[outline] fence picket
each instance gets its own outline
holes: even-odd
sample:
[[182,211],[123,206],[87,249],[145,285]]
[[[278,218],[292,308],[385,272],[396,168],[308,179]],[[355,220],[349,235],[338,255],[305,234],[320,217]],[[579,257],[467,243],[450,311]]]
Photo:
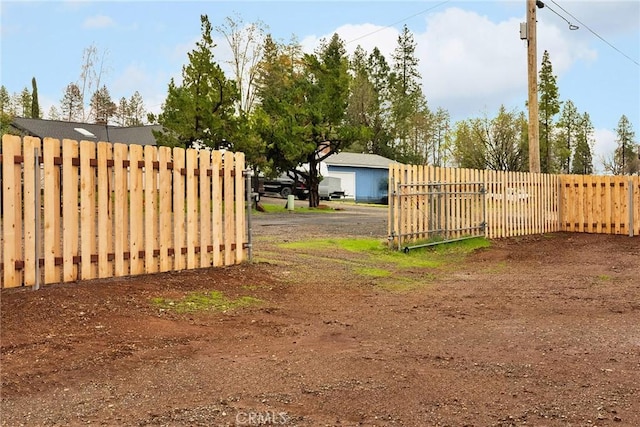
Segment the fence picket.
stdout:
[[173,224],[174,242],[174,269],[181,270],[186,268],[185,223],[185,194],[186,188],[183,173],[185,173],[185,150],[178,148],[173,148],[173,210],[174,220]]
[[224,256],[225,264],[229,265],[233,263],[234,258],[234,244],[235,236],[233,232],[234,228],[234,221],[233,202],[235,195],[233,173],[234,157],[232,152],[225,152],[223,156],[224,183],[223,185],[224,189],[223,193],[224,217],[223,215],[224,227]]
[[144,229],[143,228],[144,209],[143,194],[143,177],[141,165],[143,161],[143,149],[141,145],[132,145],[127,148],[129,148],[129,206],[130,211],[128,215],[130,223],[129,248],[130,258],[130,275],[136,275],[144,273],[144,258],[141,253],[143,248]]
[[22,240],[20,236],[22,232],[22,204],[21,165],[14,160],[21,155],[21,140],[18,136],[3,135],[2,139],[3,149],[3,162],[2,166],[3,172],[3,178],[2,182],[3,188],[3,233],[4,243],[3,260],[4,266],[3,287],[17,287],[23,282],[22,270],[16,268],[16,262],[22,258]]
[[[175,148],[117,144],[45,138],[42,143],[38,138],[3,135],[1,156],[2,214],[0,265],[1,288],[37,284],[42,277],[45,284],[201,267],[239,263],[245,259],[245,205],[244,154],[226,152],[224,168],[221,153]],[[39,215],[44,221],[36,221]]]
[[[24,230],[24,261],[25,265],[24,274],[24,284],[30,286],[37,284],[37,279],[36,275],[39,270],[34,266],[39,262],[40,242],[37,241],[36,236],[39,232],[36,228],[37,222],[35,221],[36,215],[41,216],[40,208],[35,206],[37,198],[36,189],[36,171],[34,167],[36,161],[35,156],[35,150],[40,150],[40,139],[32,137],[25,137],[23,147],[24,151],[23,184],[23,204],[24,220],[23,224]],[[38,191],[40,191],[40,182],[38,182]]]
[[197,198],[196,175],[197,161],[197,151],[194,149],[186,149],[186,179],[185,177],[186,190],[186,269],[194,269],[198,265],[196,262],[196,248],[199,240],[198,236],[197,217],[198,213]]
[[63,181],[62,179],[63,217],[63,281],[68,282],[78,280],[78,270],[75,257],[78,252],[78,242],[79,238],[78,227],[79,222],[78,203],[78,167],[76,161],[79,153],[77,141],[65,139],[63,140],[62,161]]
[[96,170],[92,166],[92,162],[96,160],[96,147],[95,143],[87,141],[81,141],[80,144],[80,215],[80,228],[82,235],[80,242],[81,249],[80,266],[80,277],[84,280],[96,278],[97,274],[96,264],[92,262],[92,256],[97,253],[96,224],[96,196],[95,192],[96,180],[95,176]]
[[158,150],[152,146],[145,146],[144,149],[144,255],[145,273],[153,273],[158,271],[158,259],[155,254],[158,249],[158,226],[159,222],[158,215],[158,172],[154,166],[158,161],[157,156]]
[[[44,283],[47,284],[60,282],[62,279],[62,258],[61,235],[61,213],[62,209],[61,200],[61,174],[60,165],[56,163],[55,159],[59,159],[61,154],[61,143],[58,139],[45,138],[43,142],[44,192],[43,204],[44,250]],[[55,262],[59,259],[60,263]]]
[[172,171],[169,167],[172,160],[172,150],[168,147],[161,147],[158,149],[159,185],[159,245],[160,250],[159,257],[159,271],[163,272],[170,271],[173,267],[173,258],[169,252],[175,247],[173,229],[172,224],[173,220],[172,215]]
[[221,246],[223,243],[224,229],[222,220],[223,216],[223,177],[221,176],[222,170],[222,153],[218,151],[214,151],[212,159],[212,217],[213,239],[213,265],[218,266],[223,265],[224,261],[221,251]]
[[234,164],[235,178],[235,196],[234,198],[236,207],[235,210],[235,262],[238,263],[242,262],[244,258],[244,247],[243,242],[245,238],[244,236],[245,226],[245,213],[244,209],[238,209],[238,206],[243,206],[245,198],[245,178],[243,174],[244,166],[244,153],[239,152],[234,155],[235,160]]
[[127,147],[123,144],[114,144],[114,153],[113,157],[114,161],[114,237],[114,256],[115,260],[114,267],[116,276],[123,276],[129,274],[128,263],[128,248],[129,244],[128,237],[128,216],[129,212],[128,205],[128,172],[124,162],[128,160]]
[[211,250],[208,250],[212,244],[211,225],[211,177],[211,154],[206,150],[199,151],[199,182],[200,218],[200,250],[199,267],[208,267],[212,265],[211,260]]

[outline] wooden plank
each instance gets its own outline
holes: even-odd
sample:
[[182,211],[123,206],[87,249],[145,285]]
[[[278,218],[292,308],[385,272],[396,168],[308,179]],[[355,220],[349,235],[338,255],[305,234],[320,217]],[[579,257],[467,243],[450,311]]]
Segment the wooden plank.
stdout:
[[96,223],[97,219],[96,208],[96,195],[95,191],[96,185],[96,170],[90,164],[96,160],[96,143],[88,141],[80,141],[80,214],[81,240],[80,244],[81,258],[80,271],[82,280],[92,279],[97,277],[97,265],[91,262],[91,258],[93,254],[97,253]]
[[391,241],[395,228],[393,211],[395,203],[393,197],[393,193],[394,189],[393,186],[395,179],[395,164],[390,164],[388,171],[388,184],[387,191],[388,197],[387,220],[387,230],[388,242],[389,246],[394,248],[395,242]]
[[24,253],[23,284],[27,286],[33,286],[37,283],[37,275],[39,271],[37,264],[39,262],[40,244],[36,238],[40,231],[35,228],[39,225],[36,216],[41,216],[41,211],[40,206],[35,206],[37,199],[38,201],[37,193],[40,189],[40,182],[38,182],[38,191],[36,191],[36,173],[39,178],[39,164],[36,172],[35,161],[36,163],[35,151],[38,150],[38,156],[40,152],[40,139],[27,136],[23,138],[24,159],[23,168],[23,199],[22,201],[24,213],[23,223],[24,231]]
[[599,177],[594,177],[594,182],[593,180],[595,186],[594,191],[594,216],[593,220],[596,222],[595,231],[597,233],[603,233],[603,223],[604,211],[603,209],[605,193],[604,195],[605,184],[603,181],[602,177],[598,176]]
[[632,184],[634,189],[633,192],[633,207],[634,225],[635,223],[634,230],[634,236],[640,236],[640,176],[632,177]]
[[233,166],[233,152],[228,151],[223,154],[224,180],[224,243],[225,247],[224,252],[224,265],[234,265],[234,253],[231,246],[235,243],[234,239],[235,237],[234,196],[234,181],[232,176]]
[[212,171],[212,237],[213,247],[212,260],[214,266],[219,266],[223,265],[223,260],[220,247],[222,243],[222,239],[224,234],[222,221],[223,205],[222,190],[223,192],[222,179],[220,175],[222,168],[222,153],[219,151],[212,151],[212,163],[211,167]]
[[144,146],[144,246],[144,264],[146,273],[154,273],[158,271],[158,260],[155,255],[157,249],[159,249],[158,228],[159,219],[158,208],[158,173],[154,167],[154,163],[158,161],[158,150],[155,146]]
[[544,207],[543,202],[543,197],[547,197],[547,193],[545,191],[543,179],[544,179],[543,175],[539,173],[532,173],[531,176],[532,190],[534,196],[532,202],[532,210],[533,218],[531,228],[532,232],[542,233],[546,233],[546,223],[544,219],[543,212]]
[[[451,208],[451,195],[447,185],[444,185],[440,187],[441,189],[441,200],[439,214],[440,216],[438,228],[443,231],[441,233],[444,238],[448,237],[447,231],[450,227]],[[451,182],[451,168],[441,168],[438,182],[442,184],[446,184]]]
[[56,164],[54,159],[59,158],[61,153],[61,142],[57,139],[49,138],[45,138],[43,142],[44,184],[43,212],[44,242],[44,284],[59,283],[62,279],[62,265],[56,265],[55,259],[62,256],[61,235],[61,173],[60,166]]
[[450,220],[450,229],[454,231],[451,233],[451,237],[458,238],[459,234],[461,209],[460,202],[461,180],[461,169],[457,168],[450,168],[451,174],[451,182],[453,185],[449,186],[449,191],[451,192],[452,200],[451,199],[452,207],[452,212]]
[[577,193],[577,201],[576,205],[577,213],[576,211],[577,229],[578,232],[585,232],[585,226],[584,228],[585,220],[585,188],[584,175],[576,175],[577,187],[576,186]]
[[172,223],[173,219],[172,210],[172,172],[168,167],[171,160],[172,152],[170,147],[158,147],[158,153],[159,175],[159,244],[160,250],[159,271],[163,272],[170,271],[173,267],[173,257],[169,255],[169,249],[174,248],[173,237],[173,230]]
[[186,249],[185,244],[185,180],[181,172],[185,167],[185,159],[186,153],[184,149],[175,147],[173,151],[173,209],[174,223],[173,227],[174,241],[174,270],[181,270],[186,268],[186,253],[183,253],[183,248]]
[[98,193],[97,197],[98,209],[98,277],[103,278],[113,277],[114,262],[109,259],[109,254],[113,252],[113,211],[111,178],[112,172],[112,167],[108,164],[113,158],[113,145],[104,141],[97,143],[97,189]]
[[612,218],[612,191],[613,177],[608,176],[604,177],[604,175],[602,178],[604,186],[604,210],[603,231],[608,234],[613,234],[615,227],[612,227],[613,223]]
[[140,251],[144,251],[144,220],[143,181],[143,174],[139,163],[143,161],[143,146],[136,144],[131,144],[129,147],[129,188],[130,208],[129,212],[130,230],[130,240],[129,244],[130,260],[130,275],[138,275],[144,273],[144,258],[140,256]]
[[540,179],[540,174],[534,173],[525,173],[527,180],[527,202],[528,210],[526,228],[526,234],[540,234],[544,232],[540,216],[540,195],[539,191],[541,190]]
[[424,197],[423,193],[425,192],[424,180],[424,165],[417,165],[416,170],[416,181],[420,184],[416,188],[417,193],[415,207],[417,213],[416,222],[417,232],[416,239],[424,239],[426,235],[425,232],[425,215],[426,213],[424,207]]
[[629,210],[628,195],[629,193],[628,188],[629,182],[628,177],[624,176],[625,177],[619,177],[619,181],[617,187],[620,203],[618,211],[618,217],[617,224],[619,224],[619,234],[628,235],[629,231]]
[[543,221],[543,231],[546,233],[555,231],[553,228],[553,201],[557,196],[553,187],[553,183],[549,174],[539,174],[541,182],[540,202],[541,208],[541,221]]
[[212,266],[212,256],[208,248],[212,243],[212,236],[211,231],[212,227],[211,218],[211,186],[212,176],[210,176],[211,168],[211,152],[207,150],[199,150],[199,189],[200,211],[200,251],[199,266],[203,268]]
[[513,192],[514,221],[515,235],[518,236],[523,234],[523,226],[524,222],[523,219],[525,214],[523,194],[523,187],[524,189],[523,180],[523,172],[513,172],[514,179]]
[[114,276],[119,277],[124,276],[129,274],[129,261],[125,259],[124,253],[129,249],[129,219],[128,170],[124,163],[128,158],[128,154],[127,145],[117,143],[113,145],[113,156],[114,164],[113,168],[114,178],[114,250],[115,257],[114,262]]
[[185,179],[186,185],[186,246],[187,250],[186,257],[186,269],[193,269],[197,267],[196,260],[195,248],[198,243],[198,236],[197,227],[198,219],[197,196],[197,185],[195,173],[197,166],[197,150],[193,149],[186,149],[186,175]]
[[487,232],[487,237],[493,239],[499,237],[498,228],[498,199],[499,195],[498,190],[497,175],[495,170],[488,170],[484,172],[485,177],[484,181],[487,188],[488,193],[486,197]]
[[245,203],[246,198],[245,187],[245,179],[243,173],[245,165],[245,154],[240,152],[235,154],[235,163],[234,167],[235,171],[235,241],[236,245],[235,258],[235,263],[238,264],[244,260],[244,244],[246,239],[245,220],[245,214],[246,210]]
[[74,140],[64,139],[62,147],[63,197],[63,282],[69,282],[78,280],[78,270],[77,266],[74,262],[74,257],[78,255],[79,223],[78,200],[78,167],[74,165],[74,161],[78,156],[79,152],[78,147],[78,142]]
[[585,201],[586,202],[585,223],[585,231],[588,233],[595,233],[597,229],[597,219],[596,202],[597,204],[596,183],[597,177],[590,175],[586,175],[584,179],[586,187],[587,197]]
[[415,242],[416,238],[416,234],[418,227],[417,220],[418,216],[415,208],[416,202],[416,183],[417,169],[416,165],[409,165],[409,182],[412,186],[409,189],[407,199],[407,223],[409,227],[408,232],[410,235],[411,242]]
[[15,262],[22,259],[22,207],[21,164],[15,164],[13,160],[16,156],[21,156],[21,139],[17,136],[5,134],[2,138],[2,152],[4,161],[2,162],[3,218],[3,229],[4,249],[3,253],[4,271],[2,288],[16,287],[22,285],[23,281],[22,273],[15,268]]
[[613,211],[612,210],[614,225],[615,225],[614,232],[616,234],[623,234],[622,222],[624,221],[624,217],[621,213],[623,209],[623,200],[627,197],[621,189],[621,184],[623,177],[616,176],[613,180],[614,185],[613,190],[614,194]]

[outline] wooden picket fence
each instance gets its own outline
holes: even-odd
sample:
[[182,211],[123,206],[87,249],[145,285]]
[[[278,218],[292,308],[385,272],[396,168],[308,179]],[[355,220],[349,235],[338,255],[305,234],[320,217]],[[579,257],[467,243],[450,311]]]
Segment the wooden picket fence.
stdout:
[[640,176],[601,176],[579,175],[563,175],[560,177],[561,183],[561,225],[563,231],[614,234],[626,234],[632,236],[640,236]]
[[247,247],[245,204],[244,154],[240,153],[83,141],[32,138],[3,135],[0,161],[2,165],[2,241],[1,250],[2,288],[74,281],[237,264],[244,260]]
[[[405,244],[434,238],[434,230],[430,228],[434,211],[428,206],[431,194],[428,190],[438,183],[448,185],[448,190],[437,196],[445,199],[448,230],[435,230],[447,241],[474,235],[472,231],[482,228],[482,235],[490,239],[561,231],[640,235],[640,177],[559,175],[483,170],[392,164],[389,170],[389,213],[388,230],[390,245],[399,248],[406,248]],[[475,186],[480,187],[484,196],[482,201],[473,197],[474,191],[469,190]]]

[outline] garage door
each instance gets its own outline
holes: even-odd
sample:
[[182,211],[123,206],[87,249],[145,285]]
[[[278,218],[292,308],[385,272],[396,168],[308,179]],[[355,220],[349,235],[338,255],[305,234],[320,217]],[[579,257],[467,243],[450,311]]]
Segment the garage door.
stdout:
[[356,181],[355,172],[339,172],[334,171],[327,173],[327,177],[328,176],[336,177],[341,179],[341,183],[342,189],[345,193],[345,198],[351,199],[355,199],[356,193]]

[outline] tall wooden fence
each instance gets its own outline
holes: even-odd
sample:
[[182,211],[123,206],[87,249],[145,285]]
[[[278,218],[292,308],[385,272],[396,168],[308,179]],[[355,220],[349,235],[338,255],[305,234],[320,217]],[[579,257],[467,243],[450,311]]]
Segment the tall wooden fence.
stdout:
[[614,234],[626,234],[632,236],[640,236],[640,176],[611,176],[564,175],[560,176],[561,184],[561,225],[563,231]]
[[82,141],[32,138],[3,135],[0,161],[2,165],[2,242],[1,249],[2,287],[53,283],[236,264],[245,259],[246,241],[244,155],[239,153]]
[[[485,237],[497,238],[562,231],[640,235],[640,177],[558,175],[448,168],[393,164],[389,171],[389,212],[388,231],[391,244],[399,248],[406,242],[414,242],[434,237],[429,215],[433,215],[433,210],[428,207],[429,199],[420,188],[429,189],[434,183],[447,184],[451,190],[440,196],[448,198],[446,215],[451,228],[446,234],[446,238],[452,239],[459,238],[482,224]],[[480,185],[485,196],[483,202],[469,198],[469,188]],[[419,190],[407,193],[408,188]]]

